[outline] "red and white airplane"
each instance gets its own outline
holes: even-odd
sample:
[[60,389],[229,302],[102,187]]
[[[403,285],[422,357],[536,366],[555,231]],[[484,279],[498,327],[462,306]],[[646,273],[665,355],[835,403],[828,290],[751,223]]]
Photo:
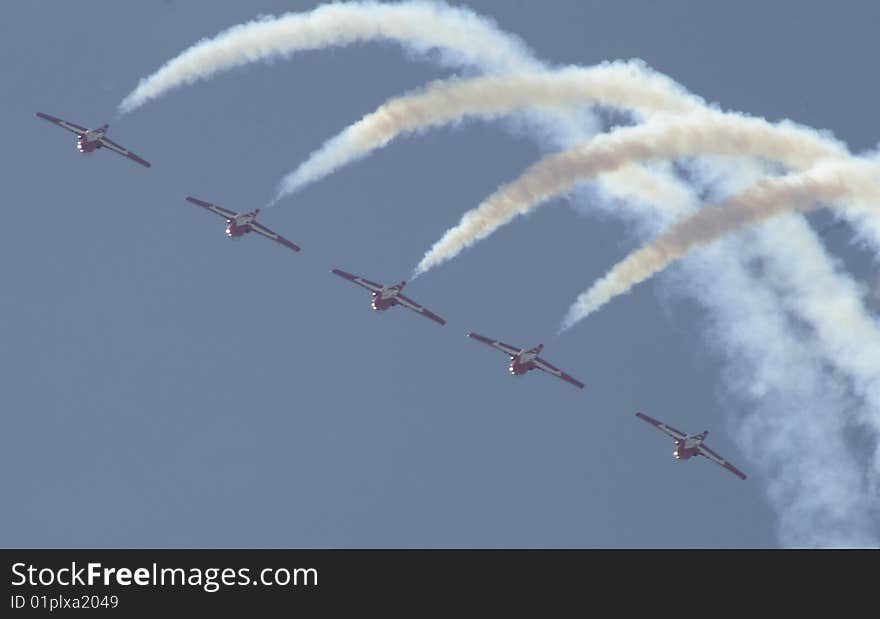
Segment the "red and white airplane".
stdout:
[[237,238],[249,232],[256,232],[293,250],[299,252],[301,248],[263,225],[256,222],[255,219],[260,209],[245,213],[238,213],[187,195],[186,200],[223,217],[227,220],[226,235],[230,238]]
[[638,411],[635,415],[675,439],[675,447],[673,454],[676,459],[686,460],[696,455],[702,455],[736,475],[742,479],[747,479],[746,475],[704,444],[704,440],[708,434],[708,429],[696,435],[688,435],[668,425]]
[[499,341],[491,339],[471,331],[468,336],[499,350],[510,356],[511,360],[508,371],[513,375],[522,375],[533,369],[540,369],[553,375],[582,389],[584,388],[584,384],[544,360],[538,356],[543,349],[543,344],[527,350],[509,345]]
[[62,128],[77,134],[76,148],[80,153],[87,154],[102,148],[106,148],[124,156],[146,167],[151,167],[150,163],[116,143],[110,140],[106,136],[109,125],[105,124],[96,129],[89,129],[38,111],[35,115],[48,121]]
[[374,282],[335,268],[331,272],[343,278],[359,285],[372,292],[372,308],[376,311],[382,311],[399,304],[443,325],[447,324],[444,319],[402,294],[402,290],[406,285],[406,280],[394,285],[388,286]]

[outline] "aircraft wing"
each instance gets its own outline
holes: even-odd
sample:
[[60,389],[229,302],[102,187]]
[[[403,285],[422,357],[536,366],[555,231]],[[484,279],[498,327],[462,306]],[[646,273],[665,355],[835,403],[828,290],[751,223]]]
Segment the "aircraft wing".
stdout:
[[192,203],[202,207],[210,211],[227,219],[234,219],[237,215],[237,213],[202,200],[187,195],[186,200]]
[[446,321],[426,308],[413,301],[407,297],[399,294],[396,297],[397,302],[406,307],[421,314],[426,317],[442,325],[445,325]]
[[468,336],[501,351],[515,358],[521,351],[521,349],[496,340],[491,339],[471,331]]
[[260,224],[255,221],[251,221],[248,225],[250,226],[251,230],[279,243],[291,249],[296,252],[300,252],[301,248],[295,244],[261,224]]
[[663,432],[677,440],[680,440],[686,438],[686,434],[670,426],[640,412],[636,412],[636,416],[654,426]]
[[344,271],[343,270],[334,268],[331,272],[341,277],[359,285],[373,292],[377,292],[381,291],[383,287],[382,285]]
[[539,357],[535,357],[534,362],[536,367],[557,377],[581,389],[584,389],[584,384],[573,377],[557,368]]
[[88,130],[86,128],[53,116],[38,111],[35,116],[42,118],[56,125],[79,135],[85,134]]
[[151,164],[137,155],[105,137],[101,137],[99,141],[105,147],[134,161],[146,167],[150,167]]
[[700,444],[698,448],[700,455],[704,456],[723,467],[737,476],[744,480],[748,477],[745,474],[728,462],[715,452],[707,447],[703,444]]

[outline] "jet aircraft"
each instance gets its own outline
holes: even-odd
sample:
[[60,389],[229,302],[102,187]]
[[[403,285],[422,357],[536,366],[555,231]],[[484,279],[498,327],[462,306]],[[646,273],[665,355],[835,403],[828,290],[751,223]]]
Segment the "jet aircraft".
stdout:
[[244,213],[238,213],[188,195],[186,200],[220,216],[226,219],[226,235],[230,238],[238,238],[249,232],[256,232],[293,250],[299,252],[301,248],[268,228],[257,222],[256,218],[260,209]]
[[331,272],[347,280],[364,287],[372,293],[371,307],[377,311],[384,311],[396,305],[402,306],[412,310],[442,325],[446,323],[444,319],[402,294],[406,281],[391,285],[385,285],[377,283],[339,269],[334,268]]
[[79,152],[85,154],[91,153],[101,148],[105,148],[122,155],[146,167],[151,167],[150,163],[118,144],[110,140],[106,136],[109,126],[105,124],[95,129],[90,129],[38,111],[35,115],[77,135],[76,147]]
[[471,332],[468,336],[503,352],[510,356],[509,372],[513,375],[522,375],[534,369],[540,369],[577,387],[583,389],[584,384],[538,356],[543,349],[543,344],[527,350],[520,348]]
[[704,444],[704,440],[708,434],[708,429],[696,435],[689,435],[676,429],[641,412],[637,412],[636,416],[670,436],[675,440],[675,448],[672,455],[677,459],[686,460],[696,455],[702,455],[744,480],[748,477],[742,472]]

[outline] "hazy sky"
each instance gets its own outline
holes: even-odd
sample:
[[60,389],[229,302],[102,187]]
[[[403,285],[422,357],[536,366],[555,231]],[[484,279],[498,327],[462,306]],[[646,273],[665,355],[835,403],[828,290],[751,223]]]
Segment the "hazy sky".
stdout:
[[[222,220],[183,201],[190,194],[238,211],[263,205],[273,194],[276,182],[331,136],[388,98],[451,73],[383,43],[299,54],[292,59],[240,68],[171,94],[119,119],[116,105],[145,76],[194,42],[258,15],[311,10],[314,2],[114,2],[109,1],[4,3],[0,9],[0,64],[7,87],[3,97],[6,234],[0,249],[4,285],[0,297],[0,385],[3,395],[1,545],[20,547],[769,547],[779,545],[779,519],[767,497],[767,481],[729,434],[730,422],[751,405],[725,388],[726,357],[705,341],[712,321],[668,276],[642,286],[558,338],[559,320],[576,295],[637,243],[623,222],[559,200],[411,284],[409,295],[449,320],[444,328],[401,309],[372,313],[367,292],[330,274],[332,266],[389,283],[407,277],[426,249],[460,216],[543,154],[534,137],[503,124],[470,123],[399,141],[261,214],[262,221],[304,248],[299,255],[253,234],[230,242]],[[877,144],[876,2],[514,1],[459,2],[494,20],[550,64],[587,64],[636,56],[712,102],[773,120],[786,118],[831,131],[857,152]],[[527,347],[545,342],[544,356],[587,384],[582,392],[543,373],[511,378],[506,357],[464,337],[471,330]],[[743,482],[705,459],[676,462],[671,441],[633,416],[638,409],[688,432],[710,429],[709,445],[751,475]],[[109,137],[154,163],[148,170],[112,153],[77,154],[74,136],[32,116],[38,110],[90,127],[111,122]],[[866,260],[846,245],[845,227],[827,235],[836,252],[857,266]]]

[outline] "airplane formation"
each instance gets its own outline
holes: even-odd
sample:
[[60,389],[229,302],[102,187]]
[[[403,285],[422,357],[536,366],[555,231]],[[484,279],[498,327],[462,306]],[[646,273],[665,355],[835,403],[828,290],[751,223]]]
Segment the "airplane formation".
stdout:
[[[521,376],[535,369],[539,369],[580,389],[585,386],[582,382],[551,364],[539,356],[544,347],[543,343],[528,349],[510,345],[471,331],[467,336],[504,353],[510,357],[508,369],[512,376]],[[370,291],[372,297],[371,306],[374,311],[385,311],[395,306],[407,308],[443,326],[447,321],[403,294],[406,281],[391,285],[383,285],[334,267],[330,272]],[[296,252],[302,251],[299,246],[256,221],[260,209],[240,213],[188,195],[187,201],[226,219],[225,234],[233,240],[253,231]],[[696,455],[702,455],[742,479],[748,478],[745,474],[704,444],[708,430],[695,434],[687,434],[640,412],[635,415],[673,438],[675,446],[673,456],[680,460],[687,460]],[[106,138],[109,126],[105,124],[95,129],[89,129],[42,112],[38,112],[34,115],[77,135],[76,148],[81,154],[89,154],[104,147],[148,168],[152,165],[131,151]]]

